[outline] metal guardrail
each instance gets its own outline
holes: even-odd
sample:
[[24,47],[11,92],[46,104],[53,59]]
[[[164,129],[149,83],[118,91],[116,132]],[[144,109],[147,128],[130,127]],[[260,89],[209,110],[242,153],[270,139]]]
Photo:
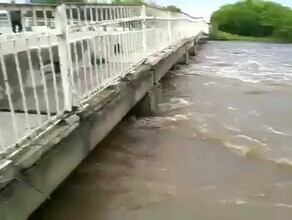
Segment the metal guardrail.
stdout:
[[82,108],[82,103],[92,95],[113,83],[120,77],[124,76],[134,67],[145,60],[149,56],[183,39],[196,35],[200,32],[208,30],[208,25],[204,20],[194,18],[182,13],[174,13],[156,8],[137,5],[113,5],[81,4],[77,5],[71,4],[55,6],[41,5],[28,5],[0,4],[0,10],[6,10],[8,15],[11,11],[20,10],[25,27],[25,32],[14,34],[5,34],[0,37],[0,158],[11,151],[16,144],[23,144],[39,135],[46,130],[48,126],[58,122],[65,112],[71,112],[73,107]]

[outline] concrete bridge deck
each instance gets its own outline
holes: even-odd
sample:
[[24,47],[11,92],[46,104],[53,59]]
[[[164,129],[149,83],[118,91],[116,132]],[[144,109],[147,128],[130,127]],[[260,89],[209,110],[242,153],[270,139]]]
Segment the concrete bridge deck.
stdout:
[[[0,212],[2,220],[19,219],[30,214],[45,200],[49,197],[49,195],[83,159],[107,134],[127,113],[131,109],[146,95],[146,103],[140,104],[145,111],[152,112],[158,107],[159,95],[159,89],[157,89],[160,80],[171,67],[178,61],[186,61],[185,51],[193,51],[195,39],[199,36],[186,40],[151,57],[148,63],[137,66],[132,73],[119,80],[116,85],[108,88],[95,95],[86,102],[86,108],[77,114],[72,114],[65,120],[59,123],[48,133],[34,142],[34,146],[30,146],[18,152],[12,156],[13,160],[17,161],[18,169],[25,169],[21,175],[8,184],[0,194]],[[4,179],[14,178],[16,170],[9,167],[9,164],[3,164],[1,172]],[[18,120],[23,120],[20,115]],[[17,213],[15,209],[17,206]],[[28,197],[30,202],[27,201]]]

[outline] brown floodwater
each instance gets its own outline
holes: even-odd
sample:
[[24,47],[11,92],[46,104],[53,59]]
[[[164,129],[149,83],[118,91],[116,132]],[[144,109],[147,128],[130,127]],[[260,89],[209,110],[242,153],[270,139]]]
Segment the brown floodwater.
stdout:
[[210,220],[214,219],[235,220],[292,220],[292,98],[292,45],[244,43],[209,42],[191,62],[189,66],[181,66],[179,70],[169,72],[163,80],[163,101],[161,105],[161,113],[154,117],[138,118],[134,116],[127,116],[53,194],[51,199],[47,201],[31,216],[31,220],[41,219],[46,220],[167,220],[171,219],[194,220]]

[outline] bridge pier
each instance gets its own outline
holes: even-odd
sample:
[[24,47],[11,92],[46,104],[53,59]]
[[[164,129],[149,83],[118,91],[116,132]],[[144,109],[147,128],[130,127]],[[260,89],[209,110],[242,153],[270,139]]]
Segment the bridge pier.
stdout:
[[184,48],[185,50],[183,54],[179,59],[177,63],[178,64],[185,65],[189,64],[190,58],[190,54],[189,52],[190,48],[189,50],[189,45],[185,45]]
[[142,100],[137,103],[133,110],[134,114],[138,115],[139,116],[151,116],[155,115],[160,112],[159,104],[161,103],[162,99],[162,87],[161,83],[157,83],[150,88],[150,89],[142,99]]
[[192,56],[196,56],[197,54],[198,49],[198,45],[197,40],[194,40],[194,43],[193,48],[192,46],[189,50],[189,55]]

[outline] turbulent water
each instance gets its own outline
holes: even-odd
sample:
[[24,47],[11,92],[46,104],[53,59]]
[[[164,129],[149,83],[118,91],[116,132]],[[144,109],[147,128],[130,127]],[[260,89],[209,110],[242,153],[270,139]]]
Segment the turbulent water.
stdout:
[[191,62],[189,66],[181,66],[180,70],[169,73],[163,81],[164,95],[161,105],[162,112],[156,117],[143,118],[127,117],[53,195],[34,215],[31,219],[66,220],[124,220],[174,219],[191,220],[196,219],[205,220],[220,219],[229,220],[287,220],[292,218],[292,98],[292,46],[272,44],[209,42]]

